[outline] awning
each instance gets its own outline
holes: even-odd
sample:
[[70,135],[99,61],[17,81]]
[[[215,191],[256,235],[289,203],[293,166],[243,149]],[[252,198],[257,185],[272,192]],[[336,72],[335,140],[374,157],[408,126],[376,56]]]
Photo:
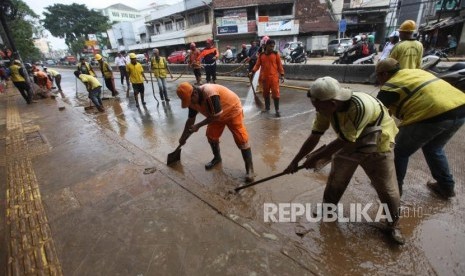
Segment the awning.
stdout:
[[428,31],[436,29],[439,29],[454,25],[462,22],[465,21],[465,18],[464,18],[460,16],[455,16],[457,17],[448,17],[441,19],[438,23],[438,20],[436,19],[429,22],[423,24],[419,26],[419,31]]

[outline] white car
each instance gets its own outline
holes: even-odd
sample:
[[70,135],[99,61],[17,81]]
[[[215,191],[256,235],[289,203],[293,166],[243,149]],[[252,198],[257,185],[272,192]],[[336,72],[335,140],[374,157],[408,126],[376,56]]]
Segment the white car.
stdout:
[[328,54],[336,56],[341,54],[352,46],[352,39],[348,38],[344,38],[340,39],[335,39],[330,41],[328,45]]

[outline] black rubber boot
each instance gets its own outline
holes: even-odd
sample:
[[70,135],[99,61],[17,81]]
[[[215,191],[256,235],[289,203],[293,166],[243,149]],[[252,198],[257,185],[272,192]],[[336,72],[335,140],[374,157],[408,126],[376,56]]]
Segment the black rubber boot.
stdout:
[[146,103],[144,99],[144,93],[140,93],[140,94],[142,105],[146,105]]
[[254,173],[252,157],[252,153],[250,148],[246,149],[241,150],[242,156],[245,163],[246,172],[246,176],[245,178],[246,182],[253,182],[254,180]]
[[273,100],[274,102],[275,110],[276,114],[275,112],[276,117],[280,117],[279,106],[279,98],[274,98]]
[[264,98],[265,102],[265,108],[264,112],[268,112],[270,109],[270,98],[268,97],[266,97]]
[[164,94],[161,92],[159,92],[160,97],[163,102],[164,100]]
[[222,161],[220,153],[219,143],[210,143],[210,144],[214,157],[210,162],[205,165],[205,169],[208,170],[210,170],[211,169]]

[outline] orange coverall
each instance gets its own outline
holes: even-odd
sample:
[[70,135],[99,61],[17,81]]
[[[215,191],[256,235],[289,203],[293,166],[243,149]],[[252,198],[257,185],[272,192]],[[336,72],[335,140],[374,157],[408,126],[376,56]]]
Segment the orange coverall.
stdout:
[[255,65],[251,72],[255,73],[261,67],[259,79],[260,84],[263,88],[263,97],[265,98],[269,97],[271,90],[272,98],[275,99],[280,99],[279,82],[280,75],[284,75],[284,70],[282,64],[280,56],[277,52],[273,52],[269,54],[262,52],[259,56]]
[[48,90],[50,90],[52,86],[52,84],[48,77],[46,73],[41,71],[37,71],[36,70],[35,75],[37,78],[37,83],[40,87],[45,88]]
[[[243,114],[241,102],[238,96],[232,91],[222,85],[212,84],[206,84],[199,87],[204,92],[204,100],[199,104],[190,104],[189,109],[199,112],[206,117],[218,116],[216,120],[208,124],[206,132],[206,135],[210,143],[218,143],[226,125],[232,133],[236,145],[241,149],[247,149],[250,147],[248,143],[248,133],[243,122]],[[220,107],[218,107],[214,102],[213,96],[219,96]]]

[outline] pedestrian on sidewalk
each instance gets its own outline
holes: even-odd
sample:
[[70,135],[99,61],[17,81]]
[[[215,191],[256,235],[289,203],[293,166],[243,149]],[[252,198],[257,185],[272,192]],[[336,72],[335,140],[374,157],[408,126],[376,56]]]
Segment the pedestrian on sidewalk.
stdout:
[[121,79],[121,86],[125,85],[124,84],[124,79],[126,79],[127,87],[130,87],[129,76],[126,69],[126,65],[130,62],[126,56],[125,57],[126,53],[125,51],[120,51],[115,59],[115,63],[118,68],[119,68]]
[[21,94],[25,101],[29,104],[33,103],[33,93],[30,86],[29,85],[26,80],[28,78],[27,74],[23,68],[22,69],[21,62],[18,60],[14,60],[13,65],[10,66],[10,76],[12,81]]
[[401,69],[400,63],[391,57],[380,62],[376,66],[377,78],[382,86],[378,97],[394,116],[401,120],[399,127],[400,131],[396,138],[395,151],[395,164],[400,194],[402,194],[402,188],[407,169],[410,156],[421,148],[432,175],[436,182],[427,183],[427,187],[440,196],[446,199],[455,196],[455,182],[449,168],[448,161],[444,151],[444,147],[452,137],[465,122],[465,94],[445,81],[426,71],[419,69]]
[[206,46],[200,54],[198,58],[198,62],[202,61],[203,64],[205,69],[207,83],[215,83],[216,81],[216,72],[217,68],[216,66],[216,62],[219,56],[219,52],[215,46],[214,45],[214,41],[211,39],[207,39],[206,42]]
[[[136,101],[136,107],[139,108],[139,104],[138,95],[141,94],[141,99],[142,105],[146,105],[144,98],[145,87],[144,86],[144,79],[147,84],[148,81],[144,74],[144,70],[141,64],[137,61],[137,57],[135,53],[129,53],[130,63],[126,65],[126,69],[128,73],[133,88],[135,101]],[[127,97],[129,97],[129,85],[126,92]]]
[[102,86],[100,82],[96,78],[92,76],[87,74],[83,74],[79,71],[78,70],[74,72],[75,76],[82,81],[84,85],[85,85],[88,92],[88,96],[100,112],[104,112],[105,111],[102,100],[101,99],[101,90]]
[[396,227],[399,219],[398,211],[400,204],[400,197],[398,187],[396,183],[394,168],[394,155],[392,151],[392,146],[395,136],[398,131],[394,121],[389,115],[388,110],[375,98],[365,93],[355,92],[341,87],[338,81],[328,76],[317,79],[311,86],[307,95],[310,99],[317,112],[311,133],[289,165],[283,172],[294,174],[298,169],[298,163],[308,154],[313,151],[322,136],[331,125],[338,137],[321,150],[309,157],[303,164],[305,168],[310,169],[315,168],[320,160],[332,159],[331,171],[327,181],[323,197],[323,204],[337,205],[344,193],[357,167],[361,166],[370,179],[372,184],[376,191],[381,202],[386,205],[389,212],[388,217],[388,227],[390,236],[396,243],[401,244],[405,242],[400,230]]
[[196,45],[193,41],[190,45],[189,65],[190,68],[192,68],[196,79],[196,85],[201,85],[201,68],[202,68],[199,57],[200,55],[200,50],[196,48]]
[[251,46],[247,54],[247,60],[249,63],[248,68],[248,72],[251,72],[256,63],[258,56],[258,52],[259,48],[256,41],[251,41]]
[[[248,139],[248,134],[243,121],[243,111],[240,99],[237,94],[222,85],[212,84],[207,84],[200,86],[194,86],[187,82],[182,82],[177,89],[177,95],[181,100],[182,108],[189,108],[189,114],[181,137],[178,142],[183,146],[191,133],[196,132],[202,127],[207,125],[206,135],[212,150],[214,157],[210,162],[205,165],[205,170],[210,170],[222,161],[219,144],[221,135],[227,125],[232,134],[236,144],[241,151],[246,170],[246,181],[249,182],[253,181],[254,177],[252,154]],[[206,117],[206,118],[195,125],[196,117],[199,112]]]
[[159,55],[159,51],[156,47],[153,51],[153,55],[150,61],[150,66],[155,78],[156,78],[159,89],[159,91],[160,97],[162,101],[166,100],[167,102],[170,101],[169,97],[168,97],[166,85],[166,81],[167,71],[170,75],[171,79],[173,79],[173,77],[167,65],[166,57],[162,57]]
[[80,62],[77,66],[77,70],[82,74],[85,74],[90,75],[94,77],[96,77],[96,73],[95,72],[88,62],[85,61],[87,60],[83,57],[80,58]]
[[100,70],[102,73],[105,83],[106,87],[112,92],[112,96],[115,97],[119,94],[115,87],[114,78],[113,74],[112,69],[108,62],[106,62],[100,54],[96,54],[95,57],[99,64]]
[[270,109],[270,91],[274,102],[275,112],[276,117],[280,117],[280,112],[279,105],[280,97],[279,80],[284,83],[284,71],[279,53],[276,51],[274,51],[275,45],[275,41],[271,39],[268,39],[265,45],[265,51],[258,55],[257,62],[252,70],[249,74],[249,78],[252,78],[254,73],[260,69],[259,82],[262,87],[262,92],[265,102],[265,112],[268,112]]

